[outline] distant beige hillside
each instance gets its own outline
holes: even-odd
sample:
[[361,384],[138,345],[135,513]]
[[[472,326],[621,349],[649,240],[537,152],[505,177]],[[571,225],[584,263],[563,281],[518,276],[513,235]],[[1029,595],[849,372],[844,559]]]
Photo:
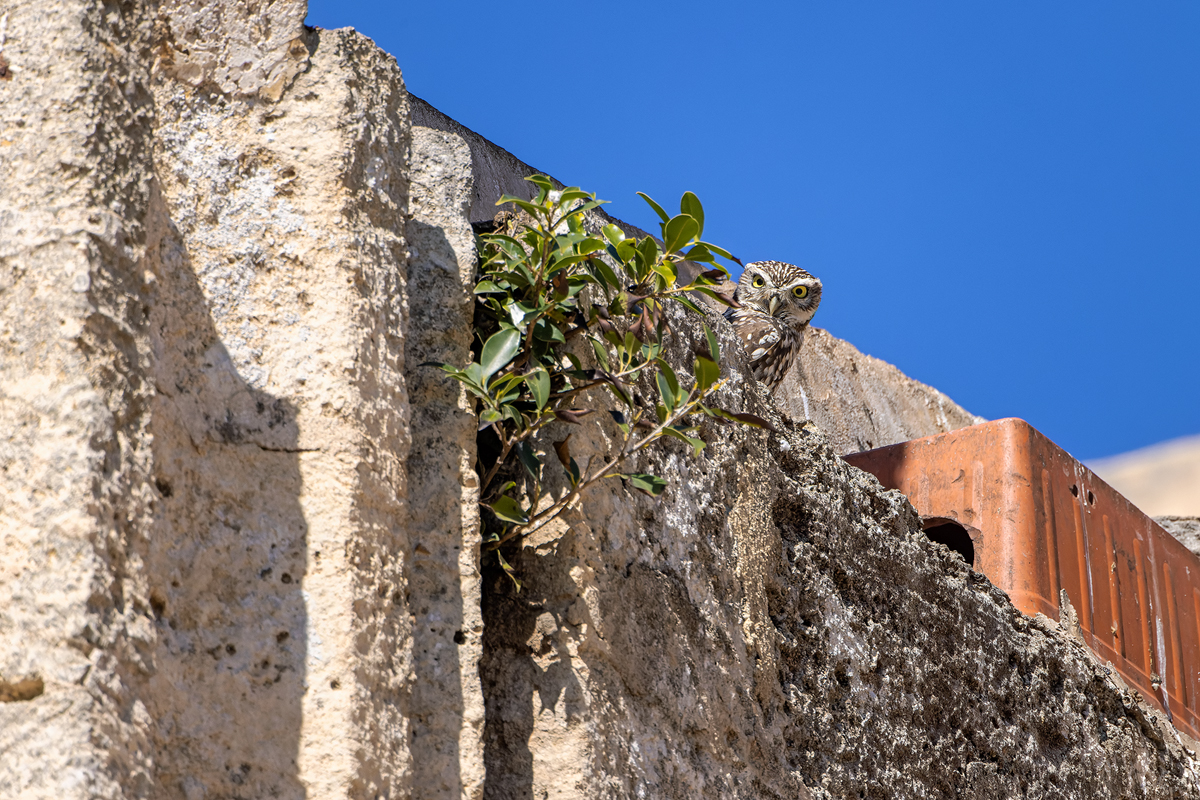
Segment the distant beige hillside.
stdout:
[[1200,516],[1200,435],[1174,440],[1116,456],[1091,462],[1087,465],[1099,476],[1127,497],[1149,515]]

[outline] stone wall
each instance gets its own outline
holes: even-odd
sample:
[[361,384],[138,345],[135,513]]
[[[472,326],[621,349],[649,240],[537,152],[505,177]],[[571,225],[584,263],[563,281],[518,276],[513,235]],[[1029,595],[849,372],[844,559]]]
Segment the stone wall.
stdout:
[[[463,199],[471,190],[463,145],[451,137],[412,131],[403,82],[394,60],[354,33],[307,33],[303,4],[225,4],[220,13],[194,5],[80,2],[0,5],[10,80],[0,81],[0,271],[2,468],[0,678],[11,687],[41,681],[41,695],[0,705],[0,795],[7,797],[478,796],[482,786],[482,703],[476,667],[480,636],[476,531],[473,427],[461,392],[429,382],[419,362],[467,357],[469,317],[473,243]],[[256,66],[230,78],[240,58]]]
[[[908,501],[839,461],[840,452],[972,421],[942,396],[820,334],[807,343],[799,414],[792,394],[768,399],[747,375],[728,326],[713,315],[731,378],[720,402],[772,418],[777,432],[709,425],[699,459],[665,444],[640,465],[669,479],[673,488],[656,501],[611,482],[591,489],[562,525],[508,551],[525,587],[521,592],[480,552],[473,422],[465,396],[423,361],[465,361],[470,343],[473,208],[524,164],[482,175],[483,139],[414,109],[395,61],[354,32],[305,30],[302,3],[3,0],[0,4],[0,703],[0,796],[17,798],[484,797],[1196,796],[1195,758],[1175,733],[1053,623],[1021,617],[993,586],[923,536]],[[575,428],[575,458],[600,455],[613,430]],[[682,358],[698,340],[696,320],[676,318],[673,349]]]

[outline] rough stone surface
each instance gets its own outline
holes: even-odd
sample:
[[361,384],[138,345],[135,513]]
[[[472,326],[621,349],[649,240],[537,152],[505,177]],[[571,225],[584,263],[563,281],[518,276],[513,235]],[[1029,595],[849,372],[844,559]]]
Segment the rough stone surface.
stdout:
[[[524,586],[519,594],[497,569],[485,572],[485,649],[481,666],[487,703],[487,797],[1103,797],[1196,795],[1193,758],[1171,725],[1145,708],[1056,623],[1021,616],[1002,593],[948,550],[927,540],[908,500],[844,463],[813,423],[791,424],[778,415],[735,362],[733,380],[720,399],[722,406],[772,417],[781,434],[711,425],[702,434],[709,447],[695,460],[672,442],[633,467],[666,477],[671,488],[657,501],[610,482],[591,488],[558,540],[540,535],[508,555]],[[582,463],[607,451],[616,430],[590,436],[577,429],[571,452]],[[677,318],[674,356],[682,360],[704,337],[694,319]],[[729,348],[735,337],[721,318],[707,320]],[[569,432],[550,429],[543,446]]]
[[1165,516],[1155,517],[1155,521],[1193,552],[1200,556],[1200,517]]
[[145,275],[153,259],[150,102],[147,91],[151,18],[141,7],[108,7],[80,0],[49,3],[32,0],[0,3],[0,35],[7,76],[0,80],[0,676],[7,682],[41,679],[44,693],[29,699],[0,703],[0,797],[139,797],[152,783],[152,722],[143,686],[153,668],[155,627],[144,564],[155,505],[148,431],[154,388],[145,368],[150,349]]
[[774,398],[780,409],[794,420],[812,420],[823,431],[838,454],[848,454],[970,426],[986,421],[962,408],[941,392],[907,376],[891,364],[862,353],[849,343],[820,328],[809,328],[797,365],[790,370],[776,390]]
[[406,229],[410,253],[409,318],[406,340],[406,378],[411,406],[412,447],[409,462],[411,506],[407,526],[414,544],[409,590],[414,605],[413,648],[418,682],[414,683],[412,707],[414,776],[413,798],[477,798],[482,795],[484,710],[478,671],[483,631],[480,603],[478,481],[474,469],[475,423],[464,389],[425,362],[465,364],[470,358],[471,328],[462,323],[473,315],[472,287],[476,266],[474,236],[467,216],[472,188],[469,148],[456,134],[413,126],[411,218]]
[[269,100],[278,100],[287,86],[308,64],[308,51],[305,44],[303,22],[307,12],[307,0],[224,0],[220,2],[201,2],[197,0],[161,0],[159,18],[160,28],[156,51],[156,68],[177,79],[193,86],[211,88],[224,94],[257,95]]
[[[471,343],[472,210],[482,192],[469,167],[486,141],[440,125],[414,125],[397,63],[353,32],[301,32],[301,4],[0,0],[0,269],[0,796],[17,798],[736,797],[1197,797],[1195,757],[1177,735],[1056,624],[1020,616],[1000,592],[925,537],[908,502],[837,459],[843,448],[941,423],[930,394],[830,343],[829,375],[856,367],[862,383],[820,396],[818,361],[806,362],[808,404],[859,406],[874,428],[839,410],[821,424],[784,416],[747,376],[727,324],[713,315],[730,376],[719,403],[772,418],[777,432],[708,424],[699,459],[668,442],[633,465],[668,478],[672,488],[654,501],[611,481],[592,488],[563,521],[507,551],[525,587],[519,594],[489,558],[480,569],[474,430],[466,397],[424,361],[465,360]],[[611,446],[608,424],[573,428],[572,453],[583,462]],[[695,320],[675,318],[671,353],[683,363],[701,335]],[[543,448],[569,431],[548,429]]]
[[[0,81],[0,376],[0,598],[0,797],[478,797],[482,783],[478,586],[472,465],[474,436],[462,395],[422,380],[412,359],[466,356],[466,332],[442,342],[418,313],[419,335],[410,338],[410,283],[429,301],[449,304],[441,326],[470,312],[464,273],[473,268],[472,241],[462,199],[470,184],[462,143],[443,141],[425,148],[410,209],[410,134],[406,92],[394,61],[358,35],[331,32],[294,41],[304,7],[78,2],[0,4],[10,80]],[[262,32],[263,57],[300,58],[311,68],[278,85],[274,67],[246,71],[268,81],[226,85],[219,76],[236,72],[237,42],[246,30]],[[196,29],[212,50],[213,79],[186,80],[162,54]],[[418,735],[429,727],[456,730],[458,746]],[[456,576],[457,598],[427,585],[444,574]],[[413,452],[413,418],[426,422],[417,441],[445,457]],[[439,632],[412,631],[458,605]],[[406,233],[427,248],[409,264]],[[473,642],[455,644],[460,626]]]

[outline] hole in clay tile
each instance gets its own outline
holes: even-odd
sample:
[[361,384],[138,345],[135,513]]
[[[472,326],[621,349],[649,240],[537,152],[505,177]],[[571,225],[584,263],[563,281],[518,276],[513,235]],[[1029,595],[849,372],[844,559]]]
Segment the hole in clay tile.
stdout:
[[1095,505],[1095,497],[1092,491],[1088,489],[1087,496],[1087,501],[1089,505]]
[[974,546],[970,534],[964,526],[953,520],[934,517],[924,521],[924,533],[928,538],[945,546],[951,550],[959,554],[968,565],[973,567],[974,561]]
[[1073,484],[1070,487],[1070,491],[1074,497],[1079,497],[1079,490],[1077,485]]

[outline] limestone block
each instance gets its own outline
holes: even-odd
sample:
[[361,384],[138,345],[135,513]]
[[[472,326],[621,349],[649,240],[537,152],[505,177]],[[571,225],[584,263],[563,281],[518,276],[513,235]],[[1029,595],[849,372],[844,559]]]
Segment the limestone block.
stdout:
[[159,514],[148,566],[159,622],[157,670],[151,684],[161,785],[189,796],[372,797],[406,792],[414,769],[409,745],[413,670],[407,461],[411,446],[406,385],[406,223],[410,140],[405,91],[397,66],[361,37],[349,33],[311,36],[312,66],[275,102],[202,90],[168,79],[156,85],[156,168],[162,188],[161,265],[150,313],[156,387],[152,431]]
[[202,0],[163,0],[160,7],[160,30],[156,48],[157,68],[175,78],[196,87],[211,87],[222,93],[250,96],[257,95],[270,101],[278,100],[287,86],[308,66],[308,52],[304,39],[304,20],[307,13],[307,0],[224,0],[217,2]]
[[[440,134],[420,147],[416,184],[410,184],[411,137],[406,94],[396,62],[353,32],[299,36],[304,4],[122,4],[66,0],[0,6],[6,79],[0,78],[0,742],[0,797],[478,797],[482,786],[482,703],[475,664],[480,643],[473,425],[460,392],[410,360],[463,359],[469,346],[473,242],[463,200],[472,185],[465,147]],[[181,73],[167,51],[186,40],[202,71]],[[414,242],[412,282],[430,304],[411,317],[408,234]]]
[[143,794],[151,779],[150,723],[140,687],[153,667],[154,624],[142,567],[154,502],[147,428],[153,390],[146,371],[149,343],[144,310],[149,251],[146,217],[152,204],[147,64],[137,56],[147,48],[151,20],[140,6],[103,7],[83,0],[0,4],[0,47],[6,66],[0,79],[0,679],[7,685],[41,680],[42,693],[8,693],[0,706],[0,797],[109,798]]
[[411,503],[407,527],[413,546],[409,590],[414,600],[413,650],[416,679],[412,699],[413,798],[480,798],[483,791],[483,702],[478,670],[484,632],[480,606],[478,485],[474,462],[476,424],[473,408],[462,387],[427,362],[464,364],[470,361],[473,284],[476,267],[474,235],[468,217],[473,181],[469,148],[459,135],[413,126],[410,216],[406,228],[409,250],[409,314],[406,339],[406,379],[411,407],[412,446],[407,465]]

